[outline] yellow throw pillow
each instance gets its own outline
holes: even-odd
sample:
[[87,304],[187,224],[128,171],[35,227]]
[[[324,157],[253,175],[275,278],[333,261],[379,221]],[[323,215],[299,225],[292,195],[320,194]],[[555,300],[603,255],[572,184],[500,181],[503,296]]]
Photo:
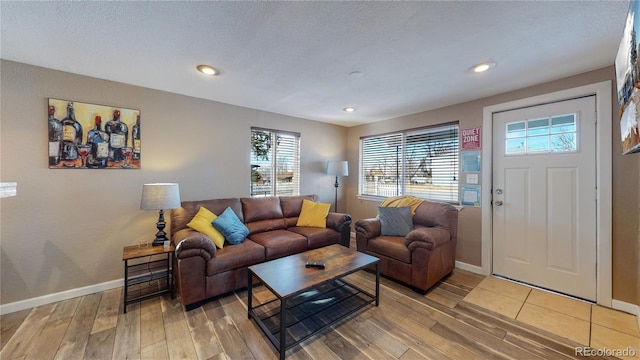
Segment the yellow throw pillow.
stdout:
[[411,207],[411,215],[414,216],[417,208],[424,200],[420,199],[415,196],[411,195],[402,195],[400,196],[390,197],[385,199],[380,205],[382,207],[402,207],[407,206]]
[[218,217],[213,213],[204,207],[200,207],[198,212],[187,225],[189,227],[195,230],[208,236],[214,243],[218,248],[222,249],[224,244],[225,238],[218,230],[213,227],[212,222]]
[[331,204],[328,204],[310,201],[303,198],[303,202],[301,212],[297,222],[296,226],[300,226],[315,227],[326,228],[326,220]]

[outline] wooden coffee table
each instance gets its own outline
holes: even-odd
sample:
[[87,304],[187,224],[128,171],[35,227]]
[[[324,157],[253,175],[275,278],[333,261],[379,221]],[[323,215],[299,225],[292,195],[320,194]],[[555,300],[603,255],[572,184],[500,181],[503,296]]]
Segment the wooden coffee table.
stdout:
[[[280,353],[280,359],[284,359],[286,350],[290,348],[370,304],[375,302],[375,306],[379,306],[379,259],[340,245],[332,245],[327,247],[320,248],[255,265],[248,268],[248,317],[255,321]],[[375,265],[376,276],[375,295],[345,281],[344,277],[371,265]],[[253,286],[254,277],[275,295],[274,299],[253,307]],[[325,264],[325,269],[309,268],[305,267],[306,262],[321,262]]]

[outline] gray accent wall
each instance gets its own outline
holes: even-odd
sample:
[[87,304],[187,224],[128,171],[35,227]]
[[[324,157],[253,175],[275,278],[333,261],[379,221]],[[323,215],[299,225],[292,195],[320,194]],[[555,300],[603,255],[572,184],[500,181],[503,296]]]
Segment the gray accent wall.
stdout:
[[[299,132],[301,136],[301,193],[317,193],[320,201],[333,203],[335,178],[325,174],[326,160],[349,160],[350,176],[340,179],[338,208],[351,214],[354,219],[375,216],[378,202],[357,198],[359,139],[363,136],[458,120],[461,129],[482,126],[483,107],[607,80],[615,81],[613,66],[496,96],[360,126],[348,128],[246,108],[2,60],[0,66],[0,181],[18,181],[18,196],[0,200],[0,304],[7,304],[116,280],[123,278],[122,247],[153,238],[158,212],[138,210],[142,184],[152,182],[179,182],[183,201],[249,195],[249,150],[250,128],[254,126]],[[49,97],[141,110],[142,134],[142,170],[48,170],[47,143],[47,101]],[[619,121],[613,120],[613,180],[613,299],[640,305],[640,186],[640,154],[622,156],[619,138]],[[457,260],[470,265],[481,266],[481,231],[483,227],[480,208],[466,208],[460,212]],[[614,119],[618,117],[614,89],[612,89]]]
[[[638,249],[640,245],[639,223],[640,196],[638,172],[640,168],[640,154],[622,156],[621,152],[619,120],[615,88],[612,88],[613,120],[612,132],[613,204],[612,238],[613,258],[613,299],[633,304],[640,304],[640,296],[637,290],[640,286],[640,256]],[[364,125],[349,128],[347,143],[350,163],[358,164],[360,137],[447,122],[459,121],[460,129],[482,126],[484,107],[610,80],[615,87],[615,75],[613,66],[515,91],[468,102]],[[465,207],[459,214],[457,261],[481,267],[481,227],[491,225],[481,223],[481,208]],[[347,209],[355,219],[375,216],[378,202],[357,198],[357,176],[348,176]]]
[[[333,203],[335,178],[325,174],[327,159],[341,160],[346,157],[346,128],[339,126],[251,109],[2,60],[0,64],[1,88],[1,166],[0,181],[18,181],[18,196],[0,200],[1,281],[0,305],[116,280],[123,277],[122,247],[143,240],[153,241],[159,212],[139,210],[142,184],[154,182],[176,182],[180,184],[181,199],[188,200],[249,196],[250,168],[250,127],[255,126],[301,133],[301,194],[316,193],[322,202]],[[102,170],[48,169],[47,101],[49,97],[141,110],[142,170]],[[339,208],[345,210],[346,202],[340,197]]]

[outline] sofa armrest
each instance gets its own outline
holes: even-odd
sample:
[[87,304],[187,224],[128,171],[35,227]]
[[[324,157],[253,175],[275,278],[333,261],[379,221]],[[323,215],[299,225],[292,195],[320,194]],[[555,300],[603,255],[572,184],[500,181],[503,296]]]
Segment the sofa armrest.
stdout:
[[326,220],[326,224],[328,228],[332,228],[340,233],[340,242],[344,247],[349,247],[350,243],[351,222],[352,222],[351,216],[349,214],[339,213],[329,213]]
[[328,228],[332,228],[340,232],[345,226],[350,227],[351,223],[351,216],[347,214],[339,213],[328,213],[326,220],[326,225]]
[[173,240],[176,245],[175,255],[177,259],[182,259],[195,256],[202,256],[206,262],[207,261],[214,257],[216,253],[216,247],[209,237],[192,229],[182,229],[173,234]]
[[420,227],[409,232],[405,238],[405,244],[411,252],[417,248],[424,248],[430,250],[432,250],[446,243],[451,240],[451,232],[445,228],[439,227]]

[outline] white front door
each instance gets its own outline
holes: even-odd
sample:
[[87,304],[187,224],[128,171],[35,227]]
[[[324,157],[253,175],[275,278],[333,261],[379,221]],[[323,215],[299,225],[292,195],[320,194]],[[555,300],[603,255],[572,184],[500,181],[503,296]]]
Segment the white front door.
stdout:
[[596,301],[596,130],[595,95],[581,98],[497,113],[493,113],[493,194],[493,273],[498,275],[589,300]]

